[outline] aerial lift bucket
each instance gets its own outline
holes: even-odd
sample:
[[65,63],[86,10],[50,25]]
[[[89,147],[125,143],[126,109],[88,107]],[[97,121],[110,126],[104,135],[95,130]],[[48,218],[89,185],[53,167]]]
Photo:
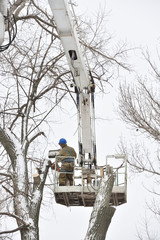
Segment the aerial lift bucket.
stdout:
[[[67,206],[79,206],[92,207],[94,204],[100,185],[102,178],[106,176],[109,178],[114,173],[115,180],[115,184],[114,184],[110,201],[110,205],[117,206],[126,203],[127,199],[126,194],[127,196],[126,185],[127,187],[126,173],[127,173],[126,169],[127,165],[126,163],[126,159],[124,155],[118,158],[117,155],[109,155],[112,156],[112,160],[118,159],[122,162],[116,167],[112,167],[107,164],[107,160],[105,166],[97,166],[92,169],[84,167],[76,166],[76,163],[73,172],[66,172],[66,174],[73,174],[73,186],[65,185],[67,186],[59,186],[59,175],[62,171],[56,171],[58,162],[56,155],[55,158],[54,185],[54,190],[53,188],[56,203],[61,204]],[[108,155],[107,158],[108,161]]]

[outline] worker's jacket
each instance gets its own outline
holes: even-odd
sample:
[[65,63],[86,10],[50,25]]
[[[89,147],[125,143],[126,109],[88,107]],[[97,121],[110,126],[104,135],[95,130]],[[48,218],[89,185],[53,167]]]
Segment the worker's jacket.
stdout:
[[63,157],[58,159],[58,161],[64,162],[63,161],[67,156],[71,156],[75,158],[77,157],[77,155],[74,149],[75,148],[70,147],[66,145],[66,146],[63,147],[60,151],[58,155],[59,156],[64,156],[64,159]]

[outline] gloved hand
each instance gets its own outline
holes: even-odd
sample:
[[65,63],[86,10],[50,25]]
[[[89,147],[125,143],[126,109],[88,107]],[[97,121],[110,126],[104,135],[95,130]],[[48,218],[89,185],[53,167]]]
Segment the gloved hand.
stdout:
[[47,166],[50,167],[52,166],[52,164],[50,160],[49,159]]
[[54,170],[55,170],[55,162],[51,165],[51,169]]
[[60,169],[58,163],[57,165],[54,163],[56,162],[54,162],[51,167],[52,170],[55,170],[55,165],[56,165],[56,171],[58,171],[59,173]]

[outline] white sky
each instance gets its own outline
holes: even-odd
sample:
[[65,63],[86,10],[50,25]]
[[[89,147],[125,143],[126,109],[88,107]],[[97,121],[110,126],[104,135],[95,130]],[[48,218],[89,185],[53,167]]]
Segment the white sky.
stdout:
[[[160,8],[160,0],[106,0],[106,12],[109,12],[108,20],[106,28],[116,37],[116,40],[126,40],[133,46],[141,45],[143,47],[149,46],[147,47],[153,51],[158,43],[159,36]],[[66,239],[73,240],[82,240],[85,236],[91,211],[91,208],[75,207],[68,208],[54,204],[53,209],[43,210],[43,212],[46,211],[45,218],[40,221],[40,240],[62,240]],[[128,181],[128,202],[121,206],[117,207],[116,213],[112,220],[106,239],[109,240],[121,239],[126,240],[136,240],[136,229],[145,216],[145,201],[148,193],[144,192],[142,185],[142,178],[138,177]],[[103,116],[111,121],[99,121],[97,124],[97,136],[98,156],[104,163],[106,154],[114,154],[116,146],[119,140],[119,136],[124,134],[123,133],[124,128],[117,122],[113,113],[113,104],[115,104],[115,96],[114,90],[110,89],[110,94],[98,100],[98,105],[104,108],[97,110],[98,114],[103,112]],[[75,10],[86,14],[93,15],[97,10],[100,3],[103,8],[105,0],[76,0],[79,6]],[[69,136],[70,144],[74,146],[75,136],[74,138],[70,127],[64,134],[66,138]],[[64,123],[64,128],[67,129],[71,120],[69,117]],[[57,139],[60,137],[62,125],[57,128]],[[145,68],[141,65],[138,66],[139,70]]]
[[[159,37],[160,7],[160,0],[106,0],[106,12],[109,12],[108,20],[106,28],[114,35],[116,40],[126,40],[133,46],[141,45],[143,47],[149,46],[148,47],[153,50],[158,42]],[[92,208],[76,207],[68,208],[54,203],[52,208],[43,207],[41,215],[40,226],[40,240],[80,240],[84,239],[88,227],[89,219]],[[128,202],[121,206],[117,207],[116,213],[112,220],[106,239],[111,240],[121,239],[126,240],[136,240],[136,228],[139,224],[138,223],[143,219],[145,212],[145,206],[144,208],[147,193],[143,191],[142,182],[142,178],[137,178],[132,181],[129,178],[128,185]],[[120,136],[123,135],[124,127],[116,119],[116,117],[113,112],[115,103],[115,94],[114,89],[109,89],[110,94],[102,98],[98,99],[98,106],[102,106],[102,108],[96,110],[97,115],[103,114],[107,121],[97,121],[97,137],[98,155],[100,162],[105,163],[105,156],[108,154],[114,154]],[[76,129],[76,123],[73,123],[74,127],[73,129],[70,124],[72,119],[66,116],[65,120],[61,119],[64,124],[57,125],[57,129],[55,132],[55,138],[59,139],[62,135],[68,139],[70,144],[74,147],[76,138],[73,135]],[[75,0],[78,4],[76,11],[90,15],[94,14],[97,10],[100,3],[103,8],[104,6],[105,0]],[[140,65],[138,69],[142,69]],[[64,129],[67,129],[65,133]]]

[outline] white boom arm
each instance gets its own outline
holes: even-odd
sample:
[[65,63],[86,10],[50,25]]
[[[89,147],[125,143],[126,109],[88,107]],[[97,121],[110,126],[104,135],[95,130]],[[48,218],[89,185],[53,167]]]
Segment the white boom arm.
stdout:
[[[78,122],[79,128],[78,132],[79,142],[79,161],[87,162],[96,163],[96,151],[94,123],[94,82],[86,68],[83,55],[81,49],[73,19],[67,0],[48,0],[52,11],[57,28],[68,62],[71,71],[73,76],[76,87],[77,96],[78,114]],[[86,158],[86,154],[88,154],[88,158]]]
[[5,29],[4,16],[7,16],[7,0],[0,0],[0,45],[3,43],[4,39]]

